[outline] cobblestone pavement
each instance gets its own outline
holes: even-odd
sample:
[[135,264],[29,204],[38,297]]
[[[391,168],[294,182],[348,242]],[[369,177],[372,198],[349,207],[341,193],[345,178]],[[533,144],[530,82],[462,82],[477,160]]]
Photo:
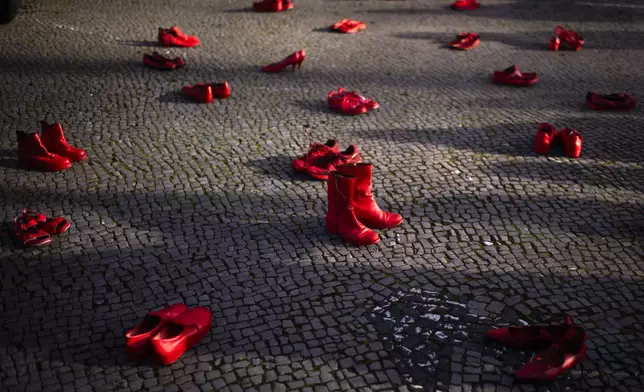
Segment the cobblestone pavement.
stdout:
[[[249,12],[250,1],[36,0],[28,3],[13,24],[0,27],[0,180],[6,229],[0,237],[0,391],[317,391],[346,390],[453,391],[642,391],[644,387],[644,217],[644,119],[640,108],[630,113],[594,113],[584,107],[585,92],[627,91],[644,98],[640,67],[644,62],[644,6],[639,1],[485,1],[482,9],[468,13],[452,12],[445,1],[295,1],[296,10],[278,15]],[[343,147],[355,142],[373,166],[378,203],[406,217],[403,226],[383,232],[380,244],[357,249],[324,232],[325,185],[292,173],[289,160],[307,150],[309,142],[338,138]],[[489,326],[561,320],[566,312],[589,332],[588,359],[554,383],[516,384],[512,373],[532,355],[486,343],[481,336]],[[199,345],[169,367],[126,360],[123,334],[148,312],[174,302],[211,307],[215,316],[213,330]],[[62,173],[27,172],[17,168],[15,130],[35,131],[41,119],[62,122],[71,143],[86,148],[91,158]],[[18,249],[8,234],[9,222],[22,206],[70,218],[73,229],[43,249]],[[140,65],[142,53],[152,51],[158,27],[176,24],[203,39],[202,48],[164,51],[185,56],[187,68],[171,73],[152,71]],[[577,128],[585,138],[582,158],[570,161],[557,150],[550,157],[534,157],[531,145],[538,121]],[[359,117],[340,116],[326,109],[325,94],[341,85],[381,101],[381,110]],[[234,93],[229,100],[208,105],[188,104],[177,92],[185,83],[229,79]],[[514,63],[541,76],[541,85],[526,90],[491,85],[490,73]],[[560,23],[578,30],[587,40],[583,52],[546,52],[552,28]],[[259,74],[258,66],[279,59],[303,47],[309,56],[299,73]],[[482,46],[468,53],[446,50],[442,44],[463,30],[481,33]],[[368,22],[368,31],[352,36],[332,34],[324,29],[343,16]]]

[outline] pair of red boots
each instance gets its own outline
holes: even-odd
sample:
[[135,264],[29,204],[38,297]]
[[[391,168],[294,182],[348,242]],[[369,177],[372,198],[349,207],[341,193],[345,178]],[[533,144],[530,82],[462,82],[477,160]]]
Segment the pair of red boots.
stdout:
[[553,380],[576,364],[581,362],[586,357],[587,349],[586,342],[588,337],[583,328],[575,326],[571,316],[566,316],[565,322],[561,325],[514,327],[499,328],[491,330],[486,333],[487,338],[513,348],[524,349],[533,348],[542,349],[527,363],[522,366],[515,374],[518,379],[528,381],[549,381]]
[[71,167],[72,162],[80,161],[87,158],[85,150],[71,146],[66,141],[61,124],[57,123],[51,125],[41,120],[41,135],[34,133],[29,134],[21,131],[17,131],[19,164],[27,169],[50,172],[64,170]]
[[213,98],[222,99],[228,98],[231,94],[231,89],[229,83],[226,81],[222,83],[198,83],[194,85],[190,85],[183,87],[183,94],[197,102],[202,103],[209,103],[213,101]]
[[480,38],[479,34],[474,33],[470,32],[463,32],[458,35],[457,39],[450,43],[450,47],[457,49],[464,50],[470,50],[476,48],[480,43]]
[[170,29],[159,28],[158,33],[158,40],[160,45],[168,47],[194,47],[200,45],[201,41],[195,36],[186,35],[180,28],[176,26],[172,26]]
[[479,1],[473,0],[458,0],[452,4],[452,8],[462,11],[472,10],[480,8],[480,3],[477,2]]
[[174,70],[182,67],[186,64],[180,56],[173,59],[167,58],[155,51],[151,54],[153,55],[145,54],[144,53],[143,62],[145,66],[155,69],[164,70]]
[[528,86],[536,84],[539,80],[537,74],[533,72],[525,73],[521,72],[518,66],[513,65],[501,71],[495,71],[492,76],[493,82],[497,84],[516,86],[517,87]]
[[568,30],[560,26],[556,26],[554,30],[554,35],[549,41],[549,49],[554,51],[558,51],[563,43],[567,47],[574,50],[578,51],[582,49],[584,42],[583,38],[573,30]]
[[330,139],[324,144],[316,143],[312,143],[306,155],[297,158],[292,162],[292,166],[296,171],[309,174],[313,178],[321,180],[327,180],[330,172],[336,169],[336,167],[343,164],[358,163],[361,159],[357,145],[352,145],[342,152],[339,149],[339,141]]
[[354,91],[348,91],[339,86],[338,91],[330,91],[328,94],[327,100],[329,108],[347,115],[356,115],[365,113],[371,110],[377,109],[380,107],[379,103],[363,96]]
[[43,214],[26,209],[25,208],[19,216],[14,217],[13,233],[16,239],[25,247],[40,246],[50,244],[54,235],[58,235],[67,231],[71,225],[65,218],[59,217],[49,218]]
[[126,334],[126,350],[131,360],[141,359],[151,353],[165,365],[169,365],[177,360],[189,349],[196,345],[210,330],[212,323],[212,313],[208,308],[198,307],[190,309],[184,304],[174,304],[159,311],[148,313],[143,320]]
[[269,73],[277,73],[281,72],[289,66],[291,66],[294,72],[295,68],[300,68],[302,63],[306,58],[306,52],[302,49],[295,52],[288,56],[284,59],[278,62],[267,65],[262,67],[262,72]]
[[367,27],[366,23],[354,20],[344,18],[337,22],[331,26],[331,31],[333,31],[348,34],[352,34],[366,29]]
[[279,12],[286,11],[290,10],[294,8],[294,6],[291,0],[264,0],[262,1],[253,3],[253,7],[255,11],[260,12]]
[[534,151],[538,154],[545,155],[549,153],[554,142],[558,142],[562,144],[566,155],[570,158],[577,158],[580,156],[582,149],[582,138],[578,131],[571,128],[565,128],[558,131],[554,126],[547,123],[542,123],[539,126],[534,143]]

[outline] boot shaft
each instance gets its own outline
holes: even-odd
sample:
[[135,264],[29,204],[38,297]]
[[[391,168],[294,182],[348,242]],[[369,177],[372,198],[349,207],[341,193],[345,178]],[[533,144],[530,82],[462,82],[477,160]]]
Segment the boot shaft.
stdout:
[[60,123],[49,124],[44,121],[41,121],[41,138],[43,145],[48,146],[51,148],[68,148],[70,147],[65,139],[62,127]]
[[370,163],[355,163],[351,164],[344,164],[337,167],[338,172],[339,172],[346,176],[356,177],[354,188],[356,197],[363,197],[371,195],[372,183],[372,175],[373,165]]
[[51,155],[49,153],[41,141],[40,137],[36,133],[30,134],[20,131],[16,131],[17,136],[18,140],[18,149],[20,157],[33,156],[38,156],[47,157]]

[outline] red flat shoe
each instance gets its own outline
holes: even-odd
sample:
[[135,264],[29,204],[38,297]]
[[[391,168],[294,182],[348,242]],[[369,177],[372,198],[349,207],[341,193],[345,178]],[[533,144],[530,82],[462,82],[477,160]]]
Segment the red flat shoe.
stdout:
[[126,334],[126,351],[131,359],[139,359],[149,352],[151,346],[150,341],[153,336],[160,331],[167,322],[176,318],[187,310],[186,304],[175,304],[158,311],[149,313],[144,317],[143,321],[138,324]]
[[461,11],[472,10],[480,8],[480,3],[479,3],[475,0],[458,0],[452,4],[452,8],[456,9]]
[[450,43],[450,46],[453,48],[463,50],[470,50],[476,48],[480,43],[480,37],[477,33],[465,32],[459,34],[458,38]]
[[52,242],[51,236],[43,230],[39,229],[36,222],[32,220],[24,220],[23,218],[15,217],[13,224],[13,233],[16,239],[25,247],[30,247],[41,246],[49,244]]
[[524,348],[536,346],[542,346],[558,342],[574,324],[573,320],[570,316],[566,315],[564,323],[560,325],[527,326],[523,327],[509,327],[493,329],[486,332],[485,336],[489,339],[503,344],[510,347],[517,348]]
[[[283,0],[264,0],[262,1],[253,3],[253,7],[255,11],[260,12],[278,12],[283,11]],[[291,3],[291,8],[293,8],[292,5]]]
[[301,172],[306,172],[308,164],[317,158],[325,156],[330,153],[339,153],[339,144],[337,140],[329,139],[325,144],[315,143],[311,143],[308,152],[304,156],[299,157],[292,161],[292,166],[296,171]]
[[516,65],[512,65],[514,66],[509,67],[502,71],[495,71],[493,74],[493,81],[498,84],[508,85],[515,86],[519,87],[532,85],[538,82],[538,77],[536,73],[522,73]]
[[624,93],[604,94],[604,95],[591,92],[587,92],[586,101],[589,107],[593,110],[631,110],[635,108],[637,104],[636,98]]
[[367,27],[366,23],[354,20],[346,19],[341,19],[340,21],[331,26],[331,30],[334,31],[349,34],[355,33],[366,29]]
[[176,68],[180,68],[184,66],[185,62],[181,57],[177,57],[173,59],[167,58],[158,53],[158,52],[154,51],[151,57],[156,60],[165,62],[166,61],[170,62],[174,64]]
[[202,103],[208,103],[212,102],[213,98],[213,93],[211,85],[202,83],[199,83],[194,85],[190,85],[183,87],[183,94],[191,98],[197,102]]
[[229,83],[226,81],[222,83],[215,83],[215,82],[208,84],[211,86],[212,92],[212,93],[215,98],[222,99],[228,98],[231,94],[231,89]]
[[342,96],[347,96],[352,97],[359,100],[368,110],[378,109],[380,107],[378,102],[374,101],[363,96],[354,91],[348,91],[339,86],[337,93]]
[[349,96],[337,93],[338,92],[331,91],[328,95],[328,104],[329,108],[347,115],[356,115],[363,114],[368,112],[368,108],[364,105],[362,101],[354,97]]
[[580,156],[582,149],[582,138],[578,131],[570,128],[563,128],[557,135],[557,139],[563,144],[566,155],[570,158],[577,158]]
[[190,36],[183,33],[177,26],[173,26],[172,28],[168,29],[159,28],[158,33],[158,40],[160,45],[170,47],[194,47],[200,45],[201,41],[195,36]]
[[24,221],[33,221],[37,222],[38,229],[42,230],[51,235],[57,235],[61,234],[65,232],[69,229],[71,225],[65,218],[59,217],[47,218],[44,214],[32,211],[27,209],[23,209],[22,213],[22,217]]
[[176,69],[176,65],[173,61],[165,59],[164,60],[158,59],[154,57],[144,53],[143,60],[144,65],[150,68],[162,70],[172,70]]
[[546,349],[538,353],[534,358],[519,369],[516,374],[516,378],[523,381],[552,381],[576,364],[581,362],[585,359],[587,352],[587,348],[586,344],[587,336],[586,332],[580,327],[570,327],[563,340],[559,343],[554,344]]
[[545,123],[541,123],[535,136],[534,145],[534,151],[538,154],[545,155],[549,153],[553,142],[557,134],[557,131],[555,127],[549,124]]
[[189,349],[197,344],[210,330],[212,323],[212,313],[208,308],[202,307],[198,307],[186,311],[177,317],[165,323],[161,329],[152,337],[151,342],[157,356],[165,365],[169,365],[177,360]]
[[69,158],[65,157],[49,152],[43,144],[38,134],[28,134],[24,132],[17,131],[19,159],[19,164],[27,169],[50,172],[65,170],[71,167],[71,162]]
[[262,71],[268,73],[277,73],[283,71],[286,67],[291,66],[294,71],[296,67],[300,69],[302,62],[306,59],[306,54],[303,49],[295,52],[279,62],[270,64],[262,67]]
[[309,159],[306,163],[306,172],[315,179],[322,180],[327,180],[330,172],[336,169],[339,165],[350,163],[356,163],[361,161],[361,157],[359,153],[357,145],[352,145],[342,152],[337,152],[331,151],[324,155],[320,155],[314,158]]
[[57,123],[49,125],[46,121],[41,121],[41,140],[46,149],[50,152],[67,158],[72,162],[77,162],[87,158],[87,154],[85,150],[75,147],[69,145],[66,140],[64,134],[61,124]]
[[565,43],[568,47],[577,51],[581,50],[584,43],[583,38],[573,30],[567,30],[560,26],[555,26],[555,41],[556,45],[551,44],[551,50],[558,50],[561,43]]

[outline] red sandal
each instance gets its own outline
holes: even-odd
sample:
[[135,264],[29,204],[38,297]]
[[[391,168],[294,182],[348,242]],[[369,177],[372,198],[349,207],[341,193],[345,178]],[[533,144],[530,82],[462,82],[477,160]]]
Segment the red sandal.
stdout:
[[70,229],[71,224],[64,218],[60,217],[48,218],[44,214],[32,211],[27,209],[23,209],[22,216],[25,221],[36,221],[39,229],[44,231],[50,235],[57,235],[61,234],[65,232]]
[[51,243],[52,241],[51,235],[38,227],[38,222],[33,220],[26,220],[20,217],[15,217],[13,224],[13,233],[17,240],[25,247],[43,246]]
[[474,33],[470,32],[465,32],[459,34],[458,38],[450,43],[450,46],[453,48],[463,50],[470,50],[476,48],[480,43],[480,38],[479,34]]

